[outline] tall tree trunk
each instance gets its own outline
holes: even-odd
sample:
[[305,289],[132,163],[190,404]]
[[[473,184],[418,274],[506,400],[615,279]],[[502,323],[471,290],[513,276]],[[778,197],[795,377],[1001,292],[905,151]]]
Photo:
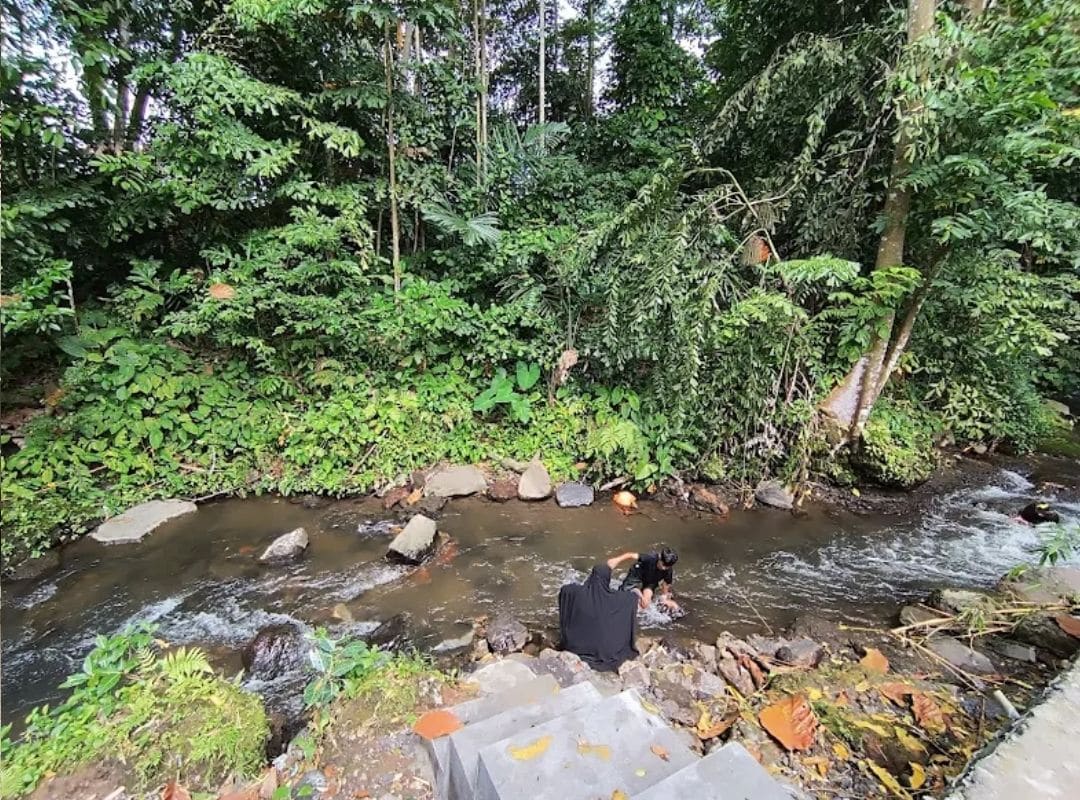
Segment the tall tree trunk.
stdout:
[[473,19],[472,23],[473,45],[474,79],[476,86],[475,113],[475,145],[477,169],[476,174],[476,182],[478,187],[483,184],[486,170],[486,97],[484,87],[484,50],[482,42],[483,38],[481,18],[483,13],[481,0],[472,0]]
[[481,115],[481,138],[486,158],[489,136],[488,112],[489,108],[489,64],[487,44],[487,25],[486,0],[479,0],[480,5],[479,28],[480,85]]
[[393,278],[395,296],[399,295],[401,288],[400,245],[400,230],[396,173],[396,145],[394,125],[394,82],[393,77],[394,65],[393,60],[394,48],[389,21],[384,25],[385,47],[385,80],[387,97],[386,116],[386,129],[387,143],[391,236]]
[[[895,313],[890,313],[875,323],[875,330],[867,351],[825,401],[821,409],[847,431],[847,441],[853,445],[859,441],[872,408],[890,376],[884,368],[895,321]],[[903,185],[912,167],[907,153],[912,144],[908,128],[902,122],[895,146],[883,213],[884,223],[874,269],[882,269],[903,264],[908,219],[913,190]],[[907,39],[909,46],[933,29],[936,0],[909,0],[907,27]],[[911,110],[909,102],[901,100],[901,120],[907,119]],[[894,348],[894,367],[901,353]]]
[[151,88],[148,83],[143,83],[138,88],[131,109],[130,118],[127,128],[125,145],[130,148],[135,145],[141,134],[146,111],[148,104]]
[[[130,67],[125,60],[126,56],[122,56],[116,67],[116,91],[112,133],[112,149],[117,153],[122,152],[127,138],[127,132],[129,108],[131,102],[129,80]],[[128,18],[121,18],[118,27],[119,40],[121,49],[126,53],[130,42],[130,24]]]
[[[546,96],[545,85],[546,63],[546,39],[545,0],[539,0],[539,54],[538,77],[539,88],[538,109],[538,121],[541,126],[546,122]],[[540,142],[543,147],[543,134],[541,133]]]
[[584,94],[584,116],[588,119],[592,119],[594,112],[594,91],[596,48],[595,9],[596,0],[588,0],[586,8],[588,32],[586,83]]

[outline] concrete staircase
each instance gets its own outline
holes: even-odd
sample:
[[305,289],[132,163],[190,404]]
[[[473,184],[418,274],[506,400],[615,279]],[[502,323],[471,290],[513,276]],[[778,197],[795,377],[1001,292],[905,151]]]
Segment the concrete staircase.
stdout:
[[488,676],[477,673],[482,690],[485,685],[497,690],[451,709],[465,726],[451,735],[428,743],[439,800],[608,800],[614,797],[661,799],[685,797],[695,800],[791,800],[792,793],[769,775],[740,744],[730,743],[702,758],[689,747],[685,732],[675,731],[632,689],[610,694],[587,681],[561,689],[552,675],[534,675],[521,663],[499,662]]

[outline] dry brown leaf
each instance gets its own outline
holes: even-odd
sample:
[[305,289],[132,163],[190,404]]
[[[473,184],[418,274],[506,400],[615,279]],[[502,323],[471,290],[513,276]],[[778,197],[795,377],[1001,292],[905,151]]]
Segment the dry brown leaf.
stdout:
[[792,695],[765,708],[759,715],[760,724],[788,750],[805,750],[812,746],[818,722],[811,707],[803,695]]
[[425,739],[432,740],[452,733],[462,728],[462,723],[452,712],[445,710],[436,710],[427,712],[419,718],[413,727],[414,732]]
[[161,800],[191,800],[190,795],[186,789],[174,779],[166,783],[162,791]]
[[864,657],[860,660],[860,664],[868,671],[880,674],[885,674],[889,668],[889,663],[886,657],[876,648],[866,647]]
[[1080,618],[1075,617],[1067,614],[1060,614],[1054,618],[1060,628],[1069,635],[1075,638],[1080,638]]
[[669,761],[670,757],[669,752],[663,745],[655,744],[650,747],[652,753],[665,761]]
[[916,689],[908,684],[897,682],[891,682],[877,686],[878,691],[887,699],[900,706],[906,706],[905,697],[914,693]]
[[585,756],[594,756],[605,761],[610,760],[611,756],[611,746],[604,744],[592,744],[585,741],[579,741],[577,748],[580,755]]
[[508,746],[508,751],[512,758],[519,761],[526,761],[531,760],[543,754],[550,746],[552,739],[552,735],[546,735],[527,745],[519,747]]
[[942,733],[947,729],[943,713],[938,703],[925,693],[917,692],[912,695],[912,711],[916,721],[923,729],[931,733]]
[[232,299],[235,295],[235,289],[231,285],[224,283],[218,282],[210,285],[208,292],[213,299],[226,300]]
[[19,294],[16,293],[9,295],[0,294],[0,307],[4,307],[19,302],[23,297]]
[[737,662],[749,672],[756,689],[760,689],[765,683],[765,676],[757,663],[746,654],[738,654]]
[[706,709],[702,711],[695,729],[697,736],[702,740],[714,738],[721,735],[729,729],[739,718],[738,713],[730,714],[719,720],[712,720],[709,711]]

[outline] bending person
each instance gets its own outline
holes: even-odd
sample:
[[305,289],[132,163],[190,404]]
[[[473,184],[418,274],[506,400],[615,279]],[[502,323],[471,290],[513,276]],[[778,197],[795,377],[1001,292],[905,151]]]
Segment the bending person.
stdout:
[[612,571],[607,565],[597,564],[584,584],[569,584],[562,586],[558,596],[561,644],[563,649],[576,654],[597,671],[617,671],[622,663],[639,655],[633,644],[634,627],[637,602],[632,594],[610,588]]
[[620,589],[630,591],[637,595],[640,608],[645,609],[650,605],[655,595],[659,594],[659,602],[666,607],[678,611],[680,607],[671,596],[671,588],[674,578],[674,566],[678,559],[677,551],[663,545],[658,552],[639,553],[627,552],[610,558],[606,563],[613,572],[623,561],[634,559],[635,563],[631,566],[622,582]]

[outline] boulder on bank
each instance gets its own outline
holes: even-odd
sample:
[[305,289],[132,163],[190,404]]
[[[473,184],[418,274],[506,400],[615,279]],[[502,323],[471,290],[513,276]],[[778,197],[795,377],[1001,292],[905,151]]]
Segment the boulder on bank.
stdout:
[[307,532],[302,526],[288,533],[281,535],[270,544],[258,559],[260,563],[267,564],[283,563],[294,560],[302,556],[309,543],[309,538]]
[[382,505],[385,510],[389,510],[398,505],[403,504],[413,491],[411,485],[393,487],[386,491],[382,497]]
[[760,482],[753,492],[758,503],[783,510],[791,510],[794,506],[794,495],[780,482],[776,480],[769,480]]
[[299,670],[303,663],[303,638],[299,627],[292,623],[282,623],[267,626],[259,630],[255,636],[242,650],[242,663],[249,676],[262,680],[271,680],[292,671]]
[[552,490],[551,480],[547,470],[541,462],[534,460],[522,474],[517,487],[517,494],[520,499],[528,501],[546,499],[551,496]]
[[418,565],[433,552],[436,546],[438,534],[435,521],[421,514],[416,514],[406,525],[390,544],[386,556],[391,561],[413,565]]
[[691,506],[699,510],[723,516],[729,515],[729,507],[716,492],[701,484],[693,484],[689,491],[689,501]]
[[181,516],[196,512],[198,508],[193,502],[177,499],[155,500],[140,504],[115,517],[106,520],[91,534],[91,538],[106,544],[120,544],[137,542],[166,522]]
[[527,628],[517,620],[505,615],[500,615],[488,625],[486,632],[486,640],[492,652],[498,655],[513,653],[522,650],[528,641],[529,637]]
[[930,650],[953,666],[965,672],[976,674],[991,674],[997,671],[991,661],[984,655],[951,637],[937,636],[930,639],[927,646]]
[[993,606],[993,600],[987,595],[978,591],[962,589],[939,589],[933,591],[930,596],[928,602],[930,606],[948,614],[960,614],[970,609],[976,609],[983,608],[989,611]]
[[1005,577],[998,588],[1024,602],[1046,604],[1059,602],[1063,598],[1080,598],[1080,567],[1056,565],[1032,568],[1015,578]]
[[503,503],[518,497],[518,481],[510,479],[496,481],[489,486],[488,491],[488,497],[495,502]]
[[1028,644],[1062,659],[1069,659],[1080,650],[1080,641],[1066,633],[1053,618],[1038,614],[1034,614],[1023,619],[1012,632],[1012,637],[1021,642]]
[[424,487],[425,495],[445,498],[471,495],[484,492],[487,487],[487,482],[483,473],[477,468],[473,466],[451,466],[437,472],[428,479]]
[[595,495],[593,488],[586,484],[578,482],[572,482],[560,485],[556,490],[556,502],[560,507],[571,508],[591,505],[594,501]]

